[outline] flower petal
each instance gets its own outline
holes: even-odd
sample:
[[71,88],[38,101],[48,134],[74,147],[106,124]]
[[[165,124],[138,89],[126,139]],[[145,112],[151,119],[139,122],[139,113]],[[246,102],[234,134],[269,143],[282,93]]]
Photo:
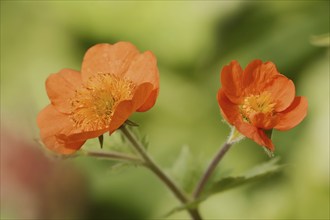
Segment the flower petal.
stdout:
[[57,135],[61,133],[65,134],[69,134],[74,128],[73,129],[73,124],[70,120],[68,116],[68,115],[58,112],[54,106],[52,105],[48,105],[38,114],[37,118],[37,122],[38,126],[40,129],[41,135],[42,137],[47,136],[52,136]]
[[117,107],[114,113],[110,123],[109,132],[111,134],[121,126],[125,123],[125,122],[130,116],[130,115],[134,113],[133,103],[132,100],[125,100],[121,102],[120,102]]
[[139,53],[135,46],[128,42],[119,42],[113,45],[109,44],[98,44],[90,48],[85,54],[82,65],[82,69],[81,69],[83,80],[86,81],[91,75],[101,73],[109,73],[117,75],[120,75],[127,71],[132,61],[135,57]]
[[55,74],[53,74],[48,77],[46,81],[46,86],[47,94],[52,103],[58,111],[62,112],[63,113],[70,113],[71,109],[71,106],[69,101],[71,97],[73,97],[75,91],[81,84],[81,74],[77,71],[69,69],[64,69],[59,72]]
[[136,110],[139,112],[143,112],[147,111],[154,106],[155,103],[159,92],[159,89],[156,89],[152,90],[152,91],[149,96],[145,102],[141,107]]
[[86,141],[68,143],[61,141],[54,136],[47,136],[49,137],[44,137],[42,140],[46,147],[50,150],[60,154],[67,155],[72,154],[79,150],[85,142]]
[[239,119],[241,116],[239,112],[238,106],[235,104],[234,104],[229,100],[224,91],[222,87],[218,92],[217,97],[221,112],[223,116],[227,122],[233,125],[235,121],[239,120]]
[[295,87],[293,82],[286,77],[282,75],[278,75],[266,86],[265,91],[269,91],[273,100],[276,102],[275,109],[276,112],[280,112],[288,108],[293,101],[295,97]]
[[271,129],[278,123],[279,119],[277,116],[278,115],[273,115],[262,113],[257,113],[255,114],[251,114],[249,118],[253,126],[257,127],[258,128],[264,129],[266,130]]
[[124,76],[128,79],[132,81],[137,85],[139,85],[143,83],[150,83],[154,86],[153,90],[142,106],[137,109],[137,111],[142,112],[149,110],[155,104],[157,97],[159,93],[159,73],[157,65],[157,61],[156,58],[152,52],[148,51],[144,53],[139,55],[133,60],[132,64],[127,71]]
[[144,83],[140,85],[139,85],[137,89],[135,91],[132,100],[134,111],[135,111],[141,107],[145,102],[146,104],[147,99],[149,98],[151,93],[153,89],[153,85],[150,83]]
[[104,128],[104,129],[89,131],[83,131],[79,129],[76,129],[69,134],[70,135],[61,134],[57,135],[57,138],[67,143],[72,143],[84,141],[88,139],[96,138],[105,133],[110,129],[108,128]]
[[274,128],[278,130],[288,130],[296,126],[306,117],[307,113],[308,103],[306,98],[304,97],[295,97],[294,101],[292,103],[287,109],[282,112],[278,113],[279,121],[279,122]]
[[267,136],[262,129],[259,129],[249,124],[242,121],[237,121],[234,126],[235,126],[240,133],[256,142],[256,143],[260,145],[268,148],[269,150],[274,151],[274,146],[272,142]]
[[146,51],[146,52],[135,57],[135,58],[127,71],[124,75],[126,78],[132,81],[136,84],[139,85],[146,82],[150,83],[153,85],[155,89],[159,88],[159,72],[158,70],[156,57],[154,55],[151,51]]
[[110,127],[109,129],[110,133],[114,132],[117,129],[129,118],[132,113],[133,113],[143,105],[146,101],[148,97],[149,97],[152,90],[153,85],[149,83],[146,83],[139,85],[136,89],[134,94],[132,100],[125,100],[119,103],[115,110],[110,123]]
[[242,77],[243,71],[241,67],[238,62],[235,60],[228,65],[224,66],[221,72],[221,85],[226,96],[233,102],[237,104],[241,103],[242,95]]
[[69,134],[73,130],[73,126],[67,115],[61,113],[57,111],[53,105],[48,105],[38,114],[37,119],[37,123],[40,130],[40,135],[43,142],[47,148],[58,153],[63,154],[70,154],[76,151],[81,148],[85,141],[67,143],[60,140],[56,137],[60,134]]
[[275,65],[271,62],[262,63],[262,61],[260,60],[255,60],[248,64],[248,65],[245,69],[243,75],[243,80],[242,84],[244,89],[248,96],[250,94],[255,94],[263,90],[264,87],[272,80],[274,76],[279,75]]
[[[274,145],[271,139],[265,134],[264,130],[260,129],[258,129],[258,134],[260,138],[263,141],[256,142],[262,146],[266,147],[267,148],[271,151],[273,152],[275,149]],[[256,141],[255,138],[254,140]]]

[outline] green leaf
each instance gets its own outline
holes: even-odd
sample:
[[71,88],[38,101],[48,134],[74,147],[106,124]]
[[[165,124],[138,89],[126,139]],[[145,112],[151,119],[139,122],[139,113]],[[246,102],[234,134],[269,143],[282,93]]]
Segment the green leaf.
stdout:
[[174,208],[164,215],[163,218],[167,218],[173,214],[175,213],[183,210],[196,208],[203,200],[199,199],[198,199],[196,200],[195,200],[191,202],[184,205],[178,206]]
[[230,125],[231,129],[231,131],[230,135],[228,139],[228,143],[229,143],[233,144],[238,142],[244,138],[246,137],[240,133],[236,128],[236,127]]
[[269,150],[268,148],[263,146],[263,148],[265,152],[269,158],[274,158],[275,155],[273,151]]
[[145,136],[142,136],[141,140],[140,138],[141,142],[147,151],[149,144],[148,136],[147,135],[143,135]]
[[250,183],[264,179],[274,174],[279,172],[286,165],[281,165],[277,164],[280,158],[275,158],[266,162],[255,167],[241,175],[233,177],[225,177],[217,181],[210,186],[207,191],[203,193],[199,198],[189,203],[174,208],[169,212],[167,213],[166,217],[176,212],[184,210],[193,208],[197,206],[204,201],[209,197],[215,194],[219,193]]
[[103,141],[104,139],[103,134],[98,137],[98,138],[101,149],[103,148]]
[[[269,158],[273,158],[275,156],[273,151],[272,151],[266,147],[264,145],[263,148],[265,152]],[[272,135],[273,129],[269,129],[271,130],[266,130],[264,131],[267,137],[270,139],[272,138]]]
[[174,163],[174,164],[170,172],[171,172],[171,176],[175,179],[186,192],[190,192],[194,189],[193,188],[199,177],[200,172],[199,171],[198,167],[199,167],[196,161],[193,157],[188,146],[183,146],[179,155]]
[[266,130],[264,131],[268,138],[271,139],[272,137],[272,135],[273,129],[268,129],[270,130]]
[[249,183],[266,178],[275,173],[279,172],[284,166],[285,165],[278,165],[279,158],[275,158],[267,162],[255,167],[244,174],[239,176],[233,177],[226,177],[214,183],[206,194],[208,196],[228,190]]
[[[145,135],[141,134],[141,133],[138,126],[131,126],[133,125],[127,127],[127,129],[128,129],[134,134],[137,139],[138,140],[142,143],[143,147],[147,150],[149,143],[148,144],[148,139],[147,135]],[[122,133],[122,137],[123,143],[129,144],[127,145],[130,146],[130,145],[124,135]]]
[[126,120],[124,124],[130,126],[137,127],[140,126],[136,123],[130,120]]

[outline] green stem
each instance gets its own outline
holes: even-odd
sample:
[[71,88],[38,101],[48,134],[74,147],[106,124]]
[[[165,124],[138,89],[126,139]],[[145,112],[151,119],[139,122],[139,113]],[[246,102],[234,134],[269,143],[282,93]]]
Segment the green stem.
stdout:
[[199,197],[203,190],[208,180],[212,175],[214,171],[218,164],[226,153],[229,150],[233,143],[231,142],[227,142],[223,144],[219,151],[211,162],[203,175],[197,185],[193,194],[193,196],[196,200]]
[[87,156],[90,156],[100,158],[104,158],[113,160],[117,160],[127,162],[131,162],[142,165],[145,165],[143,161],[139,158],[134,156],[129,155],[116,152],[107,152],[101,151],[103,152],[95,151],[83,151],[83,154]]
[[[150,156],[146,153],[145,148],[141,142],[137,140],[137,139],[133,133],[128,129],[124,126],[123,125],[120,129],[129,141],[134,148],[144,160],[146,167],[148,167],[155,175],[159,177],[162,182],[169,188],[180,201],[184,204],[191,202],[190,200],[185,194],[163,171],[153,160]],[[193,220],[202,220],[202,219],[197,209],[190,209],[186,210],[188,211]]]

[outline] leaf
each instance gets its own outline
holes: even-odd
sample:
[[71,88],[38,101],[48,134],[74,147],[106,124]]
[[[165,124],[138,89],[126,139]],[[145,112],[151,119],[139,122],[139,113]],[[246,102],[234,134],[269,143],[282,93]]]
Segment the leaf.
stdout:
[[110,150],[122,153],[133,154],[137,153],[132,149],[132,148],[130,144],[122,133],[122,132],[115,131],[111,136],[111,141],[107,144],[109,145],[108,148]]
[[167,218],[173,214],[175,213],[183,210],[196,208],[203,200],[199,199],[198,199],[196,200],[195,200],[191,202],[184,205],[178,206],[174,208],[164,215],[163,218]]
[[186,146],[183,146],[179,155],[174,163],[174,164],[170,172],[171,172],[171,176],[175,179],[186,192],[191,192],[193,189],[194,185],[197,181],[199,176],[198,167],[199,167],[192,155],[188,146],[184,145]]
[[125,125],[136,127],[137,127],[140,125],[130,120],[126,120],[125,123]]
[[206,194],[209,196],[218,193],[234,188],[239,186],[269,177],[271,175],[280,171],[284,166],[285,165],[278,165],[279,158],[275,158],[267,162],[255,167],[249,171],[242,175],[234,177],[226,177],[214,183]]
[[98,139],[100,144],[101,150],[103,147],[103,141],[104,139],[103,134],[98,137]]
[[270,140],[272,137],[272,135],[273,129],[268,129],[270,130],[265,130],[266,137],[267,136]]
[[[147,135],[145,135],[141,134],[141,133],[138,126],[128,126],[127,129],[128,129],[133,133],[137,140],[138,140],[142,143],[143,147],[147,150],[149,143],[148,144],[148,139]],[[126,139],[125,135],[122,134],[122,139],[123,143],[125,143],[129,146],[131,145],[127,139]]]
[[145,136],[142,136],[141,140],[140,138],[141,142],[147,151],[149,144],[148,136],[147,135],[143,135]]
[[245,136],[240,133],[236,128],[237,127],[233,126],[229,125],[231,129],[231,131],[230,135],[228,139],[228,143],[234,144],[245,138]]
[[[269,150],[267,147],[263,146],[263,148],[265,152],[269,158],[273,158],[275,156],[273,151]],[[273,129],[269,129],[271,130],[265,130],[266,137],[267,136],[270,140],[272,137]]]
[[269,150],[268,148],[263,146],[263,148],[265,152],[269,158],[274,158],[275,155],[273,151]]
[[225,177],[217,181],[210,186],[207,191],[203,193],[199,198],[189,203],[174,208],[166,214],[166,218],[167,217],[173,214],[173,213],[187,209],[193,208],[197,206],[204,201],[209,197],[215,194],[228,190],[253,182],[264,179],[280,171],[285,165],[281,165],[277,164],[280,158],[275,158],[255,167],[241,175],[233,177]]

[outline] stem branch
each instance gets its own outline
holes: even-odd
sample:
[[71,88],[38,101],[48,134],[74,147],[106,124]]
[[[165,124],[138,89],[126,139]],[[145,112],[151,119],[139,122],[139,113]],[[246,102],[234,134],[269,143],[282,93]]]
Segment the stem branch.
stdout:
[[193,194],[193,196],[195,199],[199,197],[203,190],[209,178],[210,178],[218,164],[229,149],[232,145],[234,143],[230,142],[227,142],[223,144],[219,151],[211,162],[203,175],[197,185]]
[[[141,142],[137,140],[137,139],[131,131],[124,126],[123,125],[120,129],[132,145],[144,160],[147,167],[164,182],[164,183],[174,194],[183,204],[186,204],[190,202],[190,200],[180,188],[168,177],[146,152],[144,147]],[[189,209],[187,210],[191,216],[193,220],[200,220],[202,219],[197,209]]]
[[144,165],[144,163],[140,158],[133,156],[116,152],[111,152],[87,151],[83,151],[83,154],[87,156],[91,156],[93,157],[110,159],[115,160],[123,161],[127,162],[131,162],[139,164]]

